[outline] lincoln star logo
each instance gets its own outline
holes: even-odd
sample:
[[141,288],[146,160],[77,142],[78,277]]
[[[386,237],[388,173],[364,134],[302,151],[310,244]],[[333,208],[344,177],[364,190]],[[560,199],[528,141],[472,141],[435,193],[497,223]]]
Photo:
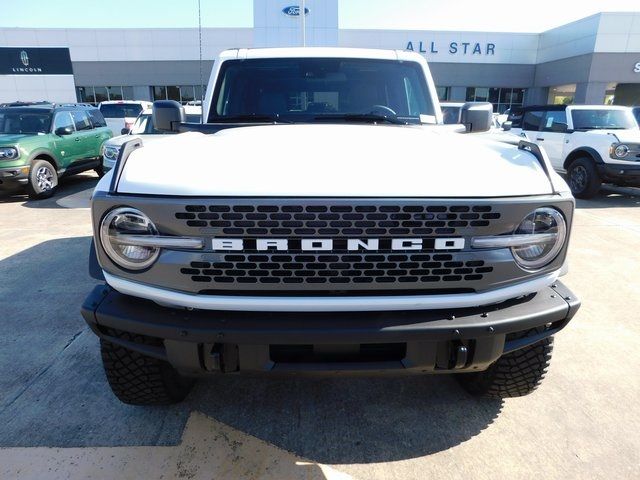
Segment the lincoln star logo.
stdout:
[[20,52],[20,59],[22,63],[25,67],[29,65],[29,58],[27,52],[23,50],[23,51]]
[[[300,6],[288,6],[284,8],[283,9],[282,11],[285,15],[290,16],[299,16],[300,14]],[[305,11],[305,16],[309,14],[309,9],[305,7],[304,13]]]
[[271,238],[265,239],[257,238],[253,239],[231,238],[212,238],[211,247],[213,251],[241,251],[245,250],[260,251],[346,251],[350,252],[387,250],[396,251],[449,250],[464,250],[465,238],[391,238],[379,239],[375,238],[361,239],[356,238],[340,239],[285,239]]

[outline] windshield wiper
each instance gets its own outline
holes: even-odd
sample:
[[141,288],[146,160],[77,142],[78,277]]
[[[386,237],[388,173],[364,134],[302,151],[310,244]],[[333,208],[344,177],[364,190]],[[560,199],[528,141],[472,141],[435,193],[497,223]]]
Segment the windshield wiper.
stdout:
[[330,114],[316,115],[313,120],[339,120],[361,122],[384,123],[383,122],[400,125],[408,124],[396,117],[377,114],[344,113],[346,114]]
[[293,122],[286,120],[281,119],[279,114],[270,115],[266,114],[242,114],[238,115],[219,117],[213,117],[213,123],[222,123],[247,122],[274,123],[293,123]]

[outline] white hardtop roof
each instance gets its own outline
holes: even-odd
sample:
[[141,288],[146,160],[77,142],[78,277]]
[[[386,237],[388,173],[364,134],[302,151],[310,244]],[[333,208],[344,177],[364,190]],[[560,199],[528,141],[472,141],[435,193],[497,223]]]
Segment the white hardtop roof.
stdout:
[[612,110],[624,110],[629,109],[629,107],[620,105],[567,105],[567,108],[574,110],[590,109],[588,110],[596,109],[601,110],[605,109]]
[[100,105],[105,104],[136,104],[145,106],[146,105],[150,105],[153,103],[149,101],[127,100],[114,100],[112,101],[104,101],[100,102]]
[[284,48],[264,48],[236,49],[226,50],[220,53],[221,60],[235,59],[289,58],[355,58],[389,60],[424,61],[424,58],[416,52],[397,50],[354,48],[326,47],[288,47]]

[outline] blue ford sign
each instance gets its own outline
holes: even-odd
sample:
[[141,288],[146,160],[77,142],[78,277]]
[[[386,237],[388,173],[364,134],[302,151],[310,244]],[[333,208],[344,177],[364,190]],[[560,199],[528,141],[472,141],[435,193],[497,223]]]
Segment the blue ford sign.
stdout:
[[[289,6],[285,7],[282,11],[285,15],[290,16],[299,16],[300,14],[300,6],[294,5],[295,6]],[[305,15],[309,15],[309,9],[305,7]]]

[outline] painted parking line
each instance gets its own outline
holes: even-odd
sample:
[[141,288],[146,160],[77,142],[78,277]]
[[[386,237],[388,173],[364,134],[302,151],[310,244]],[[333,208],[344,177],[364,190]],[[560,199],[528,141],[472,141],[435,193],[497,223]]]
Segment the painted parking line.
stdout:
[[116,480],[148,478],[223,479],[249,478],[272,479],[310,479],[346,480],[354,478],[328,466],[309,461],[240,431],[236,430],[201,413],[195,412],[190,415],[181,441],[177,446],[163,447],[151,446],[123,447],[52,448],[46,447],[0,449],[0,478],[41,479],[46,478],[51,480],[72,478]]

